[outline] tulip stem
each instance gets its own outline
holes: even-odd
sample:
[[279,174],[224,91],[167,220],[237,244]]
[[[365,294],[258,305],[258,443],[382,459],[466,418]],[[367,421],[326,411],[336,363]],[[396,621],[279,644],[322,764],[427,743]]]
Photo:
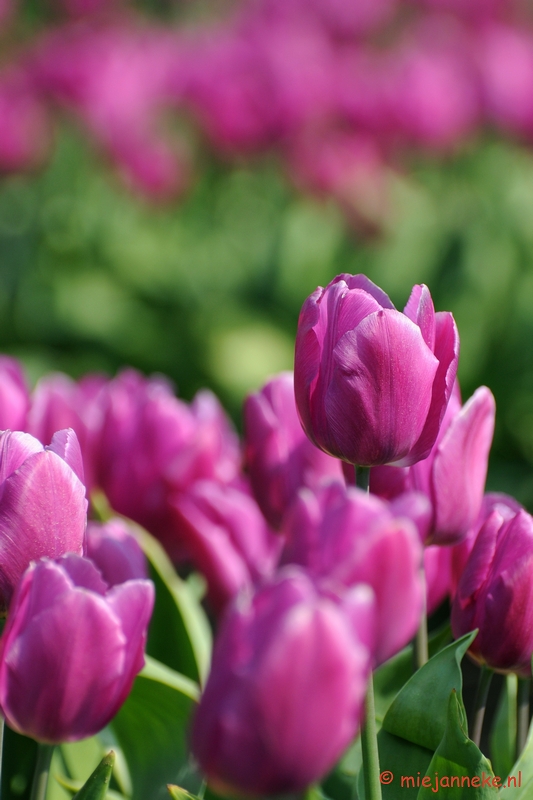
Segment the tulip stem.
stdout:
[[525,746],[529,727],[530,699],[530,679],[526,679],[518,678],[517,705],[517,739],[516,741],[517,751],[516,758],[520,756]]
[[474,713],[472,718],[471,731],[471,740],[479,747],[480,743],[484,717],[489,689],[493,674],[492,670],[485,666],[481,667],[474,707]]
[[355,474],[355,478],[356,486],[367,493],[369,493],[370,473],[370,467],[354,466]]
[[365,701],[365,720],[361,730],[361,736],[363,769],[365,793],[365,800],[382,800],[380,777],[379,756],[377,738],[374,700],[373,677],[371,673],[368,684]]
[[38,746],[37,759],[33,781],[31,796],[30,800],[45,800],[46,796],[50,767],[54,749],[54,745],[39,743]]

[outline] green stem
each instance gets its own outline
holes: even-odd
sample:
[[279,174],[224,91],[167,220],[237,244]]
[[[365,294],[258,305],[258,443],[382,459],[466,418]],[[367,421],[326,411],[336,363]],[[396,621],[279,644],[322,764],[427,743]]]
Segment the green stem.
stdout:
[[471,733],[471,740],[479,747],[480,743],[484,717],[489,689],[493,674],[492,670],[485,666],[481,668],[479,679],[474,706],[474,713],[472,718]]
[[355,473],[355,478],[356,486],[361,489],[367,493],[369,492],[370,472],[370,467],[364,467],[358,466],[354,467]]
[[517,758],[520,756],[525,746],[529,727],[530,697],[530,679],[526,679],[518,678],[517,703],[517,739],[516,743],[517,749]]
[[427,606],[427,600],[426,579],[424,565],[422,562],[421,571],[422,593],[422,602],[423,606],[420,621],[415,640],[415,653],[416,669],[421,668],[428,660],[429,655],[428,650]]
[[48,780],[51,762],[54,749],[54,745],[39,743],[38,748],[37,759],[33,781],[31,796],[30,800],[45,800],[46,796]]
[[382,796],[380,778],[379,755],[377,741],[377,737],[374,702],[373,679],[371,674],[369,681],[365,701],[365,721],[361,730],[361,736],[364,782],[365,790],[365,800],[381,800]]

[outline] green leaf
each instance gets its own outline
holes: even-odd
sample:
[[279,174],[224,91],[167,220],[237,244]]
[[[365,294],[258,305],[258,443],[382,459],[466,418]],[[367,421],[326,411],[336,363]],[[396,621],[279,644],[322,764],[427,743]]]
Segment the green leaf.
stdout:
[[[414,785],[418,775],[424,776],[433,756],[432,751],[389,733],[382,728],[378,734],[378,743],[382,796],[383,800],[398,800],[398,791],[401,786],[401,800],[416,800],[418,793],[416,786],[411,787],[409,782],[404,786],[401,779],[407,776],[414,776]],[[357,796],[363,800],[365,797],[363,771],[360,770],[357,782]]]
[[199,697],[199,687],[187,677],[179,674],[148,657],[146,666],[137,678],[130,696],[110,725],[121,747],[128,765],[132,784],[132,800],[156,800],[167,797],[166,784],[184,784],[193,791],[198,787],[200,780],[190,763],[187,748],[187,736],[191,714]]
[[115,757],[114,751],[110,751],[102,760],[88,779],[82,788],[74,796],[73,800],[103,800],[105,799],[112,773]]
[[396,736],[433,751],[439,746],[446,728],[450,692],[454,689],[460,694],[462,689],[462,678],[460,663],[465,653],[477,633],[473,631],[440,651],[412,676],[392,703],[383,721],[383,729]]
[[492,782],[496,780],[489,761],[468,737],[465,730],[466,724],[463,705],[455,690],[450,693],[445,733],[432,759],[419,792],[417,800],[430,800],[438,792],[439,800],[450,798],[454,800],[489,800],[498,796],[498,790]]
[[495,772],[504,778],[510,773],[514,763],[516,751],[517,705],[517,675],[510,674],[505,677],[503,688],[499,702],[490,738],[490,749]]
[[180,673],[201,684],[205,682],[210,666],[212,642],[212,635],[205,612],[190,586],[177,575],[172,564],[160,543],[146,531],[135,525],[140,543],[149,561],[152,579],[156,590],[156,600],[148,635],[147,651],[150,655]]
[[176,785],[169,784],[167,787],[168,792],[173,800],[199,800],[198,796],[190,793],[181,787]]
[[504,786],[501,791],[501,800],[530,800],[533,795],[533,725],[531,725],[525,747],[518,760],[511,769]]

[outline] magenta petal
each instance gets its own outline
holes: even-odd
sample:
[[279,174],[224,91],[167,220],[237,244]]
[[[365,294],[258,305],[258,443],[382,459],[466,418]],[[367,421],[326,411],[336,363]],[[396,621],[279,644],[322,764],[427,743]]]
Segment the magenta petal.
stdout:
[[78,439],[75,432],[71,427],[54,433],[50,445],[44,449],[54,452],[59,456],[68,464],[78,477],[83,484],[84,482],[84,469],[82,455]]
[[20,432],[5,431],[0,434],[0,486],[14,472],[20,467],[29,456],[43,451],[43,446],[39,441],[29,434]]
[[480,387],[453,419],[437,449],[433,464],[432,477],[432,493],[434,500],[436,537],[433,543],[442,544],[453,544],[466,534],[475,521],[481,508],[486,477],[489,453],[494,431],[495,411],[495,403],[492,393],[485,387]]
[[424,285],[415,285],[412,290],[410,297],[404,309],[404,314],[416,324],[420,327],[424,340],[433,353],[435,349],[435,341],[436,329],[434,305],[428,288]]
[[[353,462],[362,465],[375,465],[398,461],[409,454],[420,436],[428,413],[433,382],[439,364],[423,340],[420,329],[403,315],[394,311],[382,311],[371,315],[362,321],[356,330],[348,332],[338,343],[334,352],[336,367],[326,398],[326,408],[337,453],[351,453]],[[413,364],[416,364],[416,380],[413,376]]]
[[67,464],[53,452],[41,451],[29,456],[15,473],[4,482],[0,515],[0,587],[4,602],[8,602],[13,588],[31,561],[43,557],[58,557],[68,552],[83,554],[86,520],[85,488]]
[[442,421],[454,386],[457,370],[459,351],[459,336],[453,316],[447,312],[440,312],[435,315],[436,326],[435,355],[438,360],[438,367],[433,384],[430,407],[424,427],[419,439],[414,446],[408,459],[404,459],[399,465],[408,466],[426,458],[429,454],[437,438]]
[[394,306],[386,293],[369,279],[366,275],[362,274],[350,275],[352,274],[342,274],[335,279],[332,283],[340,279],[345,281],[350,290],[357,289],[361,289],[373,297],[382,308],[390,309],[394,310]]

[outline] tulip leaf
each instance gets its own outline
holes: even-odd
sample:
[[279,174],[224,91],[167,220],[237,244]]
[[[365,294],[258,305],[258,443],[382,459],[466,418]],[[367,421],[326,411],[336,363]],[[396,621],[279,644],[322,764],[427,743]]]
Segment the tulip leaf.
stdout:
[[446,729],[448,710],[448,699],[453,688],[460,694],[462,689],[462,678],[460,663],[465,653],[477,633],[473,631],[438,652],[421,668],[413,675],[393,701],[383,720],[383,730],[433,751],[439,746]]
[[115,757],[114,751],[110,751],[102,760],[79,791],[74,795],[73,800],[103,800],[106,796],[112,774]]
[[132,785],[132,800],[161,800],[167,796],[166,784],[184,785],[193,792],[198,789],[201,782],[189,760],[187,745],[187,735],[190,717],[199,696],[199,687],[187,677],[179,674],[148,657],[147,664],[136,680],[130,696],[112,722],[111,727],[127,761]]
[[139,541],[149,561],[152,579],[156,590],[156,599],[148,636],[147,653],[173,669],[197,682],[204,683],[210,666],[212,639],[210,627],[204,611],[188,584],[177,575],[172,564],[163,548],[157,540],[141,527],[135,526]]
[[517,703],[517,691],[518,685],[517,676],[509,673],[505,678],[491,734],[490,741],[493,767],[496,773],[503,777],[510,774],[515,760],[516,751]]
[[531,725],[525,747],[518,760],[511,769],[503,788],[500,793],[502,800],[529,800],[533,795],[533,725]]
[[166,786],[172,800],[199,800],[198,796],[190,793],[181,787],[176,785],[170,784]]
[[489,800],[498,796],[499,779],[494,776],[490,762],[467,736],[463,704],[454,689],[449,698],[446,728],[443,737],[432,759],[426,774],[422,779],[422,785],[416,800],[430,800],[438,791],[439,797],[452,797],[456,800]]

